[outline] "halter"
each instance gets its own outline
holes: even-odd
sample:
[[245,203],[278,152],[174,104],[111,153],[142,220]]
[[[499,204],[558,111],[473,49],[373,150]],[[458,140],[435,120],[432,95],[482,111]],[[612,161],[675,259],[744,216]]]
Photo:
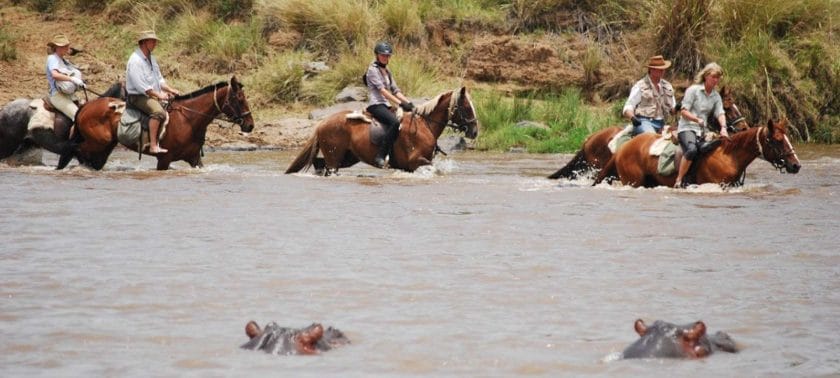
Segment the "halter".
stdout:
[[[788,154],[785,153],[782,147],[776,145],[781,144],[771,140],[767,127],[761,126],[756,134],[756,143],[758,151],[758,156],[760,156],[763,160],[767,161],[782,173],[785,166],[785,158]],[[767,131],[767,136],[765,140],[769,147],[771,147],[774,153],[776,153],[779,157],[778,161],[772,161],[767,158],[763,148],[761,141],[761,135],[763,131]]]

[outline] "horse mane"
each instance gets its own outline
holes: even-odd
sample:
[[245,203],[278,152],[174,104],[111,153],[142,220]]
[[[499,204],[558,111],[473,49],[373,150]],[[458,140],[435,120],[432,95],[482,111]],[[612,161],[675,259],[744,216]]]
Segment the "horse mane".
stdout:
[[757,133],[766,126],[760,126],[758,127],[752,127],[746,130],[731,135],[729,140],[721,138],[724,142],[721,147],[727,152],[730,152],[736,149],[740,149],[746,147],[757,137]]
[[229,85],[229,82],[218,82],[218,83],[210,85],[198,90],[192,92],[187,94],[180,95],[175,97],[174,100],[181,100],[194,98],[200,96],[209,92],[214,91]]
[[450,93],[454,93],[450,101],[450,112],[451,114],[451,109],[457,101],[457,96],[456,91],[448,91],[442,93],[438,95],[432,99],[420,105],[416,106],[414,112],[419,115],[427,116],[433,111],[443,96]]

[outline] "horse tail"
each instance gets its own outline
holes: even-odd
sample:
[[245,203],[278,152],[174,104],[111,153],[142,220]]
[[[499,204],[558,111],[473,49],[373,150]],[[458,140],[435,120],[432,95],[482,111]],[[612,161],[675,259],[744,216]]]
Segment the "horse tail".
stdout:
[[312,135],[302,150],[285,172],[286,174],[298,172],[307,170],[312,164],[319,149],[317,132]]
[[550,179],[557,179],[561,178],[572,179],[576,178],[580,172],[586,169],[590,168],[585,156],[584,150],[580,149],[576,154],[571,161],[566,164],[566,165],[554,173],[547,177]]
[[615,160],[616,158],[614,154],[606,163],[604,167],[597,174],[592,186],[595,186],[600,183],[606,179],[608,183],[611,183],[613,179],[618,177]]

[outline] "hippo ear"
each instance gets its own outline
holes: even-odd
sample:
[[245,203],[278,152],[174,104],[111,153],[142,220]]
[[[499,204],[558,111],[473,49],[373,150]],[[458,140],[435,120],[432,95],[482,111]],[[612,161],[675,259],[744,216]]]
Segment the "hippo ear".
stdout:
[[261,332],[259,325],[254,321],[249,321],[245,327],[245,331],[247,336],[252,339],[260,334]]
[[634,328],[637,333],[640,337],[645,335],[647,331],[647,327],[642,319],[637,319],[634,324]]
[[695,341],[699,339],[705,335],[706,328],[705,324],[701,321],[697,321],[692,327],[692,328],[682,333],[682,337],[687,340]]

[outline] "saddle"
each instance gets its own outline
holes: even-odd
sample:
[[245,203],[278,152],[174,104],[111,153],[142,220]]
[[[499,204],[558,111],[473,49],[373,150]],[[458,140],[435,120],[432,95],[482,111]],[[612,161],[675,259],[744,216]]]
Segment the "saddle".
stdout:
[[[141,157],[144,150],[149,147],[150,142],[149,135],[149,122],[150,116],[127,103],[126,108],[121,117],[117,130],[117,137],[119,142],[126,146],[132,146],[136,148]],[[161,124],[159,132],[159,139],[164,137],[169,120],[168,112],[166,118]]]
[[50,102],[48,97],[36,99],[31,101],[29,107],[33,109],[33,113],[28,124],[28,129],[30,130],[38,128],[52,130],[56,136],[66,140],[69,138],[74,121],[59,110]]
[[611,153],[615,154],[619,147],[628,141],[632,138],[632,134],[633,126],[628,124],[627,126],[611,138],[608,143],[608,147]]
[[[370,124],[369,129],[370,141],[373,145],[380,146],[386,135],[386,128],[368,112],[365,110],[357,110],[347,114],[344,119],[351,120],[355,120]],[[403,111],[400,107],[396,107],[395,115],[398,119],[402,119]],[[402,124],[399,128],[402,129]]]

